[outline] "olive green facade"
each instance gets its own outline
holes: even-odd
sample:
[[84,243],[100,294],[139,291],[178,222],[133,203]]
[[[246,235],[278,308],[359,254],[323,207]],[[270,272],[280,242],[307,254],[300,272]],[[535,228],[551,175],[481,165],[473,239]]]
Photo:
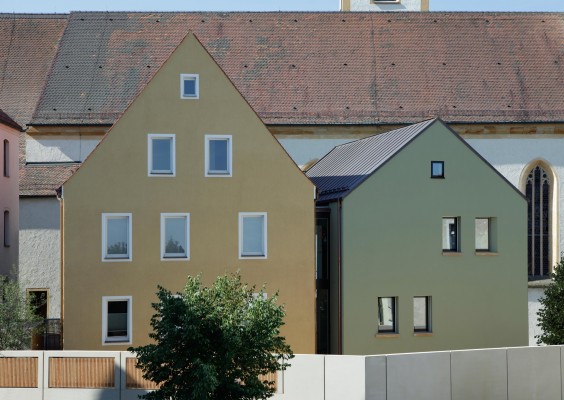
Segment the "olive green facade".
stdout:
[[[342,200],[340,223],[337,203],[333,203],[331,221],[341,233],[342,349],[343,354],[374,354],[515,346],[523,346],[528,344],[527,308],[527,202],[509,183],[440,121],[436,121],[390,159]],[[396,333],[378,333],[378,297],[396,297]],[[413,299],[417,296],[431,296],[429,332],[414,332]],[[459,222],[459,252],[442,252],[442,221],[443,217],[457,217]],[[490,218],[490,251],[478,252],[475,248],[475,218]],[[431,179],[431,161],[444,161],[444,179]],[[339,257],[332,257],[332,280],[337,278]],[[332,304],[338,305],[337,291],[332,290]],[[333,351],[337,351],[337,342],[333,333]],[[338,240],[332,237],[332,246],[339,246]]]
[[[63,185],[63,316],[65,349],[126,349],[130,343],[103,343],[103,296],[131,296],[132,314],[131,345],[138,346],[148,343],[149,323],[158,284],[176,292],[184,287],[187,275],[201,274],[205,283],[211,283],[218,275],[239,270],[244,281],[260,286],[265,283],[269,296],[279,290],[279,302],[285,304],[287,314],[282,332],[295,353],[315,353],[315,277],[314,228],[315,220],[314,187],[289,157],[227,77],[193,35],[189,34],[132,103],[76,173]],[[102,251],[102,217],[103,213],[130,213],[132,225],[131,261],[104,261]],[[161,213],[189,213],[189,260],[161,261]],[[258,212],[267,214],[267,257],[260,259],[242,259],[239,255],[239,216],[240,212]],[[174,176],[148,176],[148,134],[175,134],[176,171]],[[232,176],[205,176],[205,135],[231,135],[232,153]],[[180,74],[197,74],[199,78],[199,99],[180,99]]]

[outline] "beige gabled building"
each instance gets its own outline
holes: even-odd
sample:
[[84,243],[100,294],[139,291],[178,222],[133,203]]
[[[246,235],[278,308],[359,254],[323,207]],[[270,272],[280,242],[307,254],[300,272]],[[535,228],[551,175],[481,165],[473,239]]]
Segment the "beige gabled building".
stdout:
[[315,353],[315,295],[314,228],[315,220],[314,187],[286,153],[243,97],[193,34],[189,33],[155,75],[141,91],[79,169],[62,187],[63,299],[64,349],[123,349],[148,343],[149,325],[157,284],[176,292],[183,288],[187,275],[201,274],[205,283],[211,283],[218,275],[239,270],[244,281],[260,286],[266,282],[268,296],[279,290],[279,302],[285,304],[287,314],[282,332],[295,353]]

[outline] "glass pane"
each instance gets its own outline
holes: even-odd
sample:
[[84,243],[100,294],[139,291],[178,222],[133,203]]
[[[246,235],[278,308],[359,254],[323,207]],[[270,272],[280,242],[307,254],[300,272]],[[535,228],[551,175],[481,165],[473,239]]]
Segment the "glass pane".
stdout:
[[187,254],[187,232],[186,226],[187,222],[186,217],[167,217],[165,220],[165,256],[181,256],[185,257]]
[[107,337],[112,337],[127,336],[127,323],[128,301],[112,301],[108,303],[108,310],[107,333]]
[[475,221],[475,242],[476,250],[489,250],[489,219],[481,218],[477,218]]
[[218,139],[214,140],[209,140],[209,172],[228,172],[228,139]]
[[435,177],[442,177],[443,175],[443,163],[441,162],[432,162],[432,176]]
[[183,82],[183,96],[186,97],[195,97],[196,95],[196,79],[194,78],[185,78]]
[[413,309],[414,315],[414,331],[428,331],[428,324],[427,317],[428,313],[427,308],[427,297],[414,297],[413,301],[414,311]]
[[264,216],[248,216],[243,218],[243,247],[242,251],[243,255],[257,255],[261,256],[264,255]]
[[442,249],[448,251],[458,251],[458,237],[457,218],[443,218],[442,223]]
[[159,172],[172,172],[171,161],[172,139],[168,138],[157,139],[153,138],[152,141],[152,171]]
[[379,324],[378,330],[381,332],[391,332],[395,331],[395,298],[391,297],[383,297],[378,299],[378,319],[379,317],[378,326]]
[[113,258],[120,257],[128,257],[128,245],[129,241],[128,234],[128,217],[115,217],[107,219],[107,234],[106,238],[107,252],[107,257]]

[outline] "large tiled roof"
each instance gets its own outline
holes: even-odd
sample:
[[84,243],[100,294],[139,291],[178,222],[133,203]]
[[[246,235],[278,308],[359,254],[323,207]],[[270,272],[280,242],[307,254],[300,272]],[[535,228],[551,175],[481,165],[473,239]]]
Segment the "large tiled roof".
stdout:
[[[268,13],[179,13],[75,12],[70,15],[58,54],[33,120],[33,124],[112,124],[190,29],[194,32],[266,124],[345,124],[412,123],[431,116],[439,116],[447,122],[564,122],[564,17],[562,13]],[[29,27],[34,36],[42,37]]]
[[65,181],[75,172],[79,165],[77,164],[63,164],[59,165],[26,165],[20,167],[20,196],[54,196],[64,181]]
[[19,131],[23,128],[19,125],[9,116],[2,110],[0,108],[0,123],[1,123]]
[[429,126],[437,120],[432,119],[377,135],[347,143],[336,147],[326,155],[305,173],[318,188],[318,200],[322,202],[343,198],[402,149]]
[[64,31],[67,21],[68,15],[26,14],[0,14],[0,108],[5,112],[21,126],[28,124],[35,109],[55,57],[59,41]]

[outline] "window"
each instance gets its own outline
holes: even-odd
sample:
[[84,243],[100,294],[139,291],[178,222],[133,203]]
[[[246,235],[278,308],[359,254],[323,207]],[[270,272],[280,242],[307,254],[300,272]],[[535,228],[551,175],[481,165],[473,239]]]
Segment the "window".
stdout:
[[175,176],[175,134],[148,134],[148,176]]
[[232,176],[232,139],[231,135],[205,135],[205,176],[219,176],[228,177]]
[[551,198],[553,190],[551,176],[548,172],[549,168],[545,169],[540,165],[536,165],[528,174],[525,187],[525,192],[526,196],[529,201],[528,212],[528,275],[531,277],[548,276],[550,274],[551,260],[551,247],[552,203]]
[[199,99],[199,75],[195,74],[180,74],[180,99]]
[[48,315],[48,289],[26,289],[27,296],[33,309],[35,315],[42,319],[46,319]]
[[187,213],[176,214],[170,213],[161,213],[161,260],[189,259],[189,214]]
[[427,296],[422,296],[413,298],[414,332],[431,332],[431,315],[430,313],[431,297]]
[[9,141],[4,139],[3,144],[3,176],[5,177],[9,177]]
[[378,297],[378,333],[398,333],[397,326],[397,297]]
[[475,247],[476,251],[491,251],[490,232],[491,223],[489,218],[475,218]]
[[444,162],[442,161],[431,161],[431,178],[444,178]]
[[103,296],[102,337],[102,344],[131,344],[132,338],[132,296]]
[[132,261],[131,245],[132,231],[131,214],[113,213],[102,214],[102,261]]
[[239,258],[267,258],[267,213],[239,213]]
[[7,211],[4,211],[4,221],[3,219],[4,227],[3,231],[4,239],[4,247],[10,247],[11,243],[10,238],[10,220],[9,211],[5,210]]
[[455,217],[446,217],[442,219],[442,246],[443,252],[460,252],[459,241],[459,218]]

